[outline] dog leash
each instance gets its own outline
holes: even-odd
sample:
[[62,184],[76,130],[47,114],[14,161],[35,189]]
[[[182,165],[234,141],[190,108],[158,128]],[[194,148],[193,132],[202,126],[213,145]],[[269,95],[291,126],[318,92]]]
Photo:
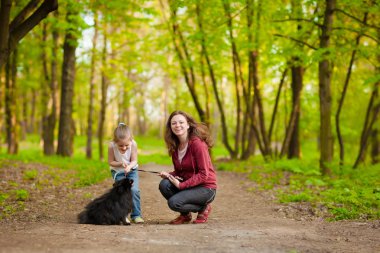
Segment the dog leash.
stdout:
[[138,171],[151,173],[158,174],[161,172],[151,171],[147,170],[137,169]]

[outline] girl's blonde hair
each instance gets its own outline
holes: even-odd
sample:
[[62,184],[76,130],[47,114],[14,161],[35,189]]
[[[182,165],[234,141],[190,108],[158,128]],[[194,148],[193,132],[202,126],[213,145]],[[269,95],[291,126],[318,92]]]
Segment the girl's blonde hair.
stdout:
[[123,123],[119,123],[119,125],[115,128],[114,132],[113,141],[116,142],[123,139],[128,138],[132,140],[133,138],[133,137],[132,133],[130,129],[127,125]]

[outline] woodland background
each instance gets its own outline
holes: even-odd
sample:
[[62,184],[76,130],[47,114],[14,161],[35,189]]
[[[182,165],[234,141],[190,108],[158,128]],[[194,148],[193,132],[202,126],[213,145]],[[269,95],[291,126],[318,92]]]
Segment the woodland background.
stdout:
[[[224,161],[217,165],[219,169],[249,171],[254,179],[264,183],[264,187],[272,187],[281,181],[276,171],[295,173],[295,178],[287,182],[292,192],[281,192],[284,201],[321,201],[320,192],[334,188],[340,191],[328,193],[335,198],[330,206],[344,218],[356,218],[366,212],[365,218],[378,218],[380,202],[379,157],[380,151],[379,120],[380,46],[380,1],[335,0],[315,1],[304,0],[276,1],[248,0],[165,0],[81,1],[35,0],[23,1],[1,0],[0,19],[0,106],[1,156],[5,159],[21,159],[23,153],[35,148],[41,156],[36,155],[41,162],[48,157],[72,157],[77,154],[84,158],[103,162],[107,145],[118,122],[124,122],[131,126],[136,138],[142,138],[139,149],[147,151],[150,144],[162,139],[166,119],[173,110],[184,110],[209,126],[215,140],[216,151],[212,153],[215,161]],[[337,194],[343,199],[336,199]]]

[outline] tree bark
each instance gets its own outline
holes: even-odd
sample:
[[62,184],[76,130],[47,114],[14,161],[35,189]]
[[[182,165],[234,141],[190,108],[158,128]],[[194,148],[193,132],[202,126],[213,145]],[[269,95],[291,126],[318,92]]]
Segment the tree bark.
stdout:
[[227,21],[228,29],[229,33],[229,37],[231,45],[232,62],[233,68],[235,85],[236,109],[236,117],[235,140],[234,151],[237,155],[239,153],[239,149],[240,143],[243,138],[245,138],[241,136],[241,121],[242,107],[241,105],[242,89],[244,89],[244,82],[243,75],[241,69],[240,56],[239,56],[233,33],[233,26],[231,12],[230,8],[230,4],[228,0],[222,0]]
[[104,127],[106,113],[107,101],[107,99],[108,82],[109,82],[106,72],[107,62],[107,29],[105,24],[104,33],[103,48],[102,57],[101,90],[101,98],[100,113],[98,125],[98,138],[99,154],[99,158],[102,162],[104,159],[103,143]]
[[331,36],[333,21],[333,16],[336,3],[336,0],[326,0],[326,6],[324,16],[324,22],[322,28],[320,39],[320,49],[326,51],[323,55],[323,59],[319,63],[319,87],[320,109],[320,143],[321,147],[320,152],[320,167],[323,174],[331,174],[330,164],[333,157],[333,145],[331,119],[331,83],[332,67],[329,59],[327,59]]
[[[340,115],[343,105],[347,91],[352,71],[352,67],[353,67],[357,50],[356,48],[357,48],[360,43],[361,34],[360,34],[356,37],[355,48],[351,54],[351,58],[349,63],[342,93],[340,100],[339,98],[338,108],[335,117],[336,128],[337,136],[339,144],[340,152],[340,166],[344,166],[344,144],[342,135],[340,129]],[[363,19],[363,23],[366,24],[367,19],[368,15],[368,12],[366,12]]]
[[379,155],[380,153],[380,144],[379,135],[379,131],[378,129],[374,129],[371,133],[371,158],[372,164],[376,164],[379,163],[380,159]]
[[198,95],[196,92],[196,80],[191,57],[188,50],[187,45],[180,29],[179,25],[176,20],[177,10],[175,6],[169,2],[170,10],[172,22],[171,21],[172,38],[175,49],[180,62],[181,68],[183,74],[188,88],[201,121],[206,123],[210,119],[206,119],[206,115],[205,111],[201,105],[199,99]]
[[379,88],[380,82],[376,82],[375,84],[367,110],[365,121],[362,131],[361,136],[359,150],[356,160],[353,166],[354,169],[356,169],[360,163],[364,162],[368,145],[368,140],[371,134],[373,127],[374,124],[377,120],[380,109],[379,96]]
[[217,83],[213,68],[207,49],[204,35],[202,19],[200,5],[199,1],[197,4],[196,12],[197,10],[197,16],[198,26],[200,31],[202,35],[201,41],[201,45],[207,65],[212,85],[214,94],[218,108],[220,113],[222,128],[222,141],[224,145],[228,151],[231,158],[235,158],[237,157],[237,153],[233,149],[229,143],[228,138],[228,130],[225,115],[224,109],[222,103],[217,86]]
[[[75,53],[77,46],[77,38],[76,31],[72,26],[66,30],[66,31],[63,49],[64,49],[64,57],[62,67],[62,83],[59,128],[58,143],[57,154],[63,156],[71,156],[73,152],[73,135],[74,137],[73,129],[74,129],[72,116],[73,102],[74,88],[75,72],[75,68],[76,60]],[[66,17],[67,22],[73,18],[71,17],[77,15],[77,11],[73,7],[69,8]]]
[[94,12],[94,34],[92,42],[92,50],[90,76],[90,80],[89,101],[88,113],[87,124],[87,134],[86,153],[86,157],[89,159],[93,158],[92,157],[92,147],[93,125],[94,106],[95,92],[95,73],[96,59],[98,32],[98,17],[96,9]]
[[[9,25],[11,6],[12,0],[1,0],[0,19],[0,68],[5,64],[10,54],[15,48],[20,40],[37,25],[51,12],[58,8],[58,0],[46,0],[37,8],[38,4],[41,0],[31,0],[26,6],[16,17]],[[26,19],[25,19],[28,13],[33,13]]]
[[6,78],[5,85],[6,89],[5,100],[6,128],[7,142],[7,146],[8,154],[17,154],[18,150],[18,134],[17,113],[17,99],[16,101],[17,96],[16,92],[17,92],[16,86],[17,68],[17,49],[15,49],[12,54],[13,57],[9,58],[5,69]]
[[[292,90],[292,99],[294,114],[294,124],[288,124],[289,131],[291,126],[292,128],[290,137],[289,146],[287,152],[288,159],[296,158],[300,158],[300,154],[301,150],[300,148],[299,131],[299,121],[301,101],[301,93],[303,86],[303,76],[304,70],[302,66],[300,65],[298,57],[295,57],[292,62],[293,62],[293,66],[291,67],[292,73],[292,80],[291,84]],[[292,114],[293,116],[293,111]]]

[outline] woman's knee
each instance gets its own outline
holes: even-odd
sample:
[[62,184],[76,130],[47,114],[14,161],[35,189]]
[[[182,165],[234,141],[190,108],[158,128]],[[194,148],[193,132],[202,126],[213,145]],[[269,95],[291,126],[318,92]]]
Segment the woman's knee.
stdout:
[[181,209],[182,205],[183,205],[181,201],[178,201],[178,198],[173,197],[168,200],[168,205],[171,210],[178,211]]
[[159,188],[160,192],[166,192],[170,186],[171,183],[170,182],[168,179],[162,179],[159,185]]

